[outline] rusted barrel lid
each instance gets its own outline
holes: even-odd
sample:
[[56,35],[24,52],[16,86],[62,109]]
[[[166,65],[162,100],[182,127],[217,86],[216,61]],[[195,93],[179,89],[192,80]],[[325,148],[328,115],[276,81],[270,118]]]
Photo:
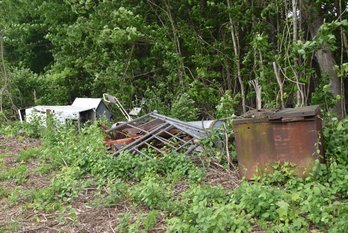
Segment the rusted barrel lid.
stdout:
[[271,115],[268,118],[271,120],[278,120],[284,118],[289,118],[308,117],[312,117],[320,114],[320,110],[319,105],[311,105],[313,106],[309,106],[294,108],[288,108],[275,112]]
[[242,115],[239,119],[235,119],[233,122],[234,125],[247,123],[254,122],[254,123],[261,122],[275,121],[290,122],[305,120],[307,120],[315,116],[320,114],[320,110],[319,105],[308,106],[295,108],[288,108],[280,110],[269,110],[265,109],[259,110],[252,110]]

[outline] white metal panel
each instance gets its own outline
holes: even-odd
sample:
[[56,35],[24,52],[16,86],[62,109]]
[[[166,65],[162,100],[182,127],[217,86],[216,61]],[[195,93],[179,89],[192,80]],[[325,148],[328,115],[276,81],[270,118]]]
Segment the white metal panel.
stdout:
[[78,120],[80,117],[80,113],[85,111],[94,110],[94,108],[85,108],[73,106],[34,106],[36,107],[29,108],[25,110],[26,114],[26,121],[30,123],[31,122],[37,120],[43,125],[46,125],[47,113],[47,111],[50,111],[55,119],[60,123],[63,124],[68,120]]
[[223,126],[224,122],[225,121],[219,120],[204,120],[202,121],[196,121],[186,122],[189,124],[193,126],[199,127],[203,129],[208,129],[219,128]]
[[93,108],[97,109],[99,105],[102,100],[101,98],[76,98],[73,103],[72,106],[86,108]]

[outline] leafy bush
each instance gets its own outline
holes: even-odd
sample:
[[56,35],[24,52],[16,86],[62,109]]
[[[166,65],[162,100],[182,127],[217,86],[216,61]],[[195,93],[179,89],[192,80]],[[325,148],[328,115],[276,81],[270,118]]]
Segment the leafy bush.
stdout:
[[118,232],[123,233],[127,233],[140,232],[138,233],[153,232],[150,230],[152,230],[157,222],[157,217],[159,214],[159,212],[155,210],[151,210],[147,215],[142,214],[142,213],[135,215],[133,215],[129,212],[124,213],[121,218],[117,225],[116,230]]
[[281,163],[279,162],[274,162],[271,167],[272,167],[272,172],[264,172],[261,177],[259,177],[255,176],[254,179],[257,180],[262,181],[262,183],[272,185],[282,185],[287,183],[288,181],[296,179],[295,173],[295,169],[296,165],[288,162]]
[[62,173],[60,173],[53,178],[52,182],[52,186],[53,190],[57,195],[58,197],[63,199],[64,200],[69,201],[73,198],[74,198],[78,196],[79,189],[84,184],[82,183],[80,178],[82,173],[80,168],[78,167],[65,167],[62,169]]
[[106,186],[107,186],[107,191],[106,195],[104,194],[99,194],[98,196],[93,202],[94,205],[99,206],[111,207],[115,205],[125,197],[127,197],[128,193],[128,185],[121,180],[119,179],[115,179],[117,180],[110,180]]
[[2,112],[0,112],[0,127],[4,126],[7,122],[7,120],[5,114]]
[[135,156],[131,154],[127,153],[123,153],[115,158],[106,157],[104,160],[104,165],[100,165],[101,172],[96,173],[105,177],[114,177],[121,178],[129,180],[140,180],[147,174],[157,174],[163,176],[174,173],[191,178],[193,180],[201,180],[204,174],[202,170],[193,164],[192,160],[185,155],[179,154],[165,155],[161,157],[154,155],[148,157],[144,156]]
[[105,148],[103,144],[103,137],[101,132],[96,123],[89,127],[83,128],[79,134],[77,132],[75,128],[71,126],[53,126],[47,128],[43,136],[44,151],[43,156],[46,160],[53,164],[56,169],[65,166],[74,166],[80,168],[82,175],[91,173],[96,168],[98,163],[105,157],[106,157]]
[[127,213],[124,213],[119,222],[118,221],[117,231],[122,233],[126,233],[130,232],[130,226],[132,223],[132,218],[130,213],[129,212],[125,212]]
[[157,221],[157,218],[159,214],[159,212],[155,210],[151,210],[153,211],[150,211],[144,220],[143,220],[145,232],[146,230],[147,232],[153,229]]
[[41,91],[42,85],[42,84],[38,78],[38,75],[34,73],[34,72],[27,68],[19,67],[11,67],[11,79],[13,82],[12,96],[14,97],[14,102],[16,106],[26,107],[27,106],[31,106],[35,105],[35,95]]
[[31,123],[24,122],[22,123],[18,121],[5,121],[7,122],[0,123],[0,134],[2,134],[8,137],[22,137],[39,138],[43,129],[43,128],[36,120]]
[[336,118],[331,118],[327,119],[326,124],[323,130],[324,137],[325,143],[326,155],[329,160],[335,160],[341,164],[348,165],[348,149],[347,151],[348,143],[348,117],[340,121]]
[[192,121],[197,120],[198,113],[198,109],[195,107],[195,103],[193,99],[186,93],[183,94],[178,96],[178,98],[173,102],[170,113],[171,116],[185,121]]
[[332,188],[336,195],[342,198],[348,198],[348,181],[347,166],[341,165],[343,164],[338,164],[334,162],[335,163],[330,164],[329,171],[329,176],[328,180],[331,184],[331,188]]
[[183,202],[185,206],[181,214],[168,220],[168,232],[244,232],[251,230],[250,220],[251,222],[250,216],[246,215],[238,206],[233,203],[229,203],[229,197],[221,187],[199,186],[191,188],[183,194]]
[[63,209],[63,205],[57,196],[57,190],[56,190],[51,186],[36,190],[33,194],[34,195],[33,200],[33,202],[28,204],[26,208],[38,210],[42,210],[47,212],[51,212]]
[[131,190],[131,194],[135,201],[142,203],[146,206],[151,209],[158,208],[163,208],[168,202],[170,197],[170,193],[167,191],[166,186],[163,182],[160,182],[159,176],[147,175],[142,180],[139,186],[136,186]]
[[232,92],[229,90],[227,90],[221,98],[217,106],[216,107],[216,114],[218,118],[218,119],[225,118],[230,118],[234,116],[236,107],[239,102],[240,95],[237,95],[232,98]]

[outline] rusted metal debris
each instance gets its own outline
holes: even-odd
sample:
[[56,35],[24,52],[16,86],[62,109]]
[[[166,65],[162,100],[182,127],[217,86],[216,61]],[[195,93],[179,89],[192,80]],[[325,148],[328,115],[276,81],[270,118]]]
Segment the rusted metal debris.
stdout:
[[152,112],[136,119],[116,126],[106,131],[112,138],[106,141],[106,143],[113,152],[114,155],[117,155],[124,151],[127,151],[136,154],[145,154],[144,150],[150,150],[155,153],[164,154],[170,152],[174,152],[188,154],[196,153],[203,150],[199,142],[202,137],[206,137],[209,130],[204,128],[204,123],[202,123],[202,127],[197,126],[197,122],[194,124],[185,122]]
[[242,176],[248,179],[252,179],[254,175],[262,175],[263,173],[272,171],[271,163],[278,162],[289,162],[296,165],[295,172],[298,176],[307,176],[314,164],[315,159],[318,159],[320,154],[322,154],[322,124],[319,106],[307,106],[307,107],[287,109],[276,111],[256,111],[247,113],[245,118],[234,120],[233,124],[234,128],[237,151],[239,168]]

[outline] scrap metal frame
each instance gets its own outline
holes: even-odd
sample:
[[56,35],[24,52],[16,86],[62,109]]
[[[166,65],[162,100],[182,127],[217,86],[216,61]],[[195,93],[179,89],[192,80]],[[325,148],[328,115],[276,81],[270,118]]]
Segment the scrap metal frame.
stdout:
[[[206,136],[207,132],[203,129],[175,119],[152,112],[133,120],[114,127],[106,131],[108,133],[117,133],[120,135],[125,135],[126,138],[137,137],[134,141],[123,145],[119,148],[115,148],[116,150],[113,155],[118,155],[123,152],[126,151],[136,154],[147,155],[142,150],[146,148],[160,154],[165,154],[169,150],[173,152],[189,154],[200,149],[199,139]],[[129,135],[123,131],[127,130],[132,133]]]

